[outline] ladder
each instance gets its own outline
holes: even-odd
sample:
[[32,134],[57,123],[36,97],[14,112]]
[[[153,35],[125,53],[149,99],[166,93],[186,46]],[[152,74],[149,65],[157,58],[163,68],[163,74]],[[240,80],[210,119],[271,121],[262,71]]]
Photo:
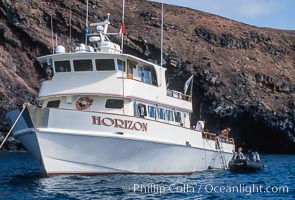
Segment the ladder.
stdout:
[[217,150],[214,160],[218,154],[218,156],[221,164],[222,169],[227,169],[226,159],[225,159],[223,147],[222,142],[220,137],[218,137],[220,136],[216,137],[216,146]]

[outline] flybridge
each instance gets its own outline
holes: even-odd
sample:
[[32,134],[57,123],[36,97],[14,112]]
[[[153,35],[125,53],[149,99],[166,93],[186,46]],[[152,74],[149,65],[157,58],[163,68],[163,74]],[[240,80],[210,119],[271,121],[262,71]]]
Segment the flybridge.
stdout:
[[[109,13],[107,19],[103,22],[90,24],[90,27],[95,28],[95,32],[94,30],[93,33],[87,33],[86,36],[86,44],[79,44],[74,48],[74,52],[91,52],[110,53],[117,54],[122,53],[119,45],[114,43],[109,40],[108,35],[121,35],[122,37],[122,32],[116,33],[108,33],[108,25],[110,24],[109,19]],[[60,45],[56,47],[56,54],[61,54],[66,53],[65,48],[61,45]],[[88,39],[90,44],[89,46],[88,44]]]

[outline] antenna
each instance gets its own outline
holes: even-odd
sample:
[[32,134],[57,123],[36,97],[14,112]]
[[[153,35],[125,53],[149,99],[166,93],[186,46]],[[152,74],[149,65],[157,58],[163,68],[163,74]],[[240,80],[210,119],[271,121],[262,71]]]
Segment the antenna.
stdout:
[[53,27],[53,18],[52,17],[53,13],[51,9],[51,34],[52,38],[51,36],[52,44],[52,54],[54,54],[54,40]]
[[121,31],[121,35],[122,33],[121,38],[121,53],[123,54],[124,37],[125,27],[124,19],[125,11],[125,0],[123,0],[123,4],[122,7],[123,5],[122,10],[122,18]]
[[89,32],[88,25],[88,17],[89,7],[88,9],[89,5],[88,7],[89,3],[89,0],[87,0],[86,16],[86,20],[85,33],[85,45],[87,45],[87,36]]
[[161,56],[160,60],[161,59],[160,65],[162,68],[163,64],[163,20],[164,22],[163,17],[163,2],[162,0],[161,7]]
[[69,21],[70,25],[70,53],[72,49],[72,22],[71,24],[72,18],[72,4],[70,4],[70,23]]

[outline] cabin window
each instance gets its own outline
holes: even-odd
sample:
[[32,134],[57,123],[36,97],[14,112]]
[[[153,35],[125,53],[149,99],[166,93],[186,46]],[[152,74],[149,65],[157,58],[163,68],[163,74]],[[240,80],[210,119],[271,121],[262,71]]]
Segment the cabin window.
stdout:
[[166,110],[166,113],[168,121],[174,121],[173,112],[172,110]]
[[144,71],[142,66],[138,66],[138,77],[142,80],[140,81],[144,81]]
[[149,117],[154,118],[156,118],[156,112],[154,111],[156,111],[154,106],[148,106],[148,109]]
[[71,70],[70,61],[55,61],[54,63],[55,67],[55,71],[58,72],[70,72]]
[[96,70],[99,71],[111,71],[115,70],[115,64],[114,59],[97,59],[95,60],[96,66]]
[[118,70],[120,71],[124,71],[125,73],[125,61],[119,60],[118,58],[117,62],[118,66]]
[[138,73],[137,75],[139,79],[145,83],[151,84],[153,85],[157,85],[157,79],[155,69],[151,66],[142,66],[138,65],[137,67]]
[[50,108],[58,108],[60,104],[60,100],[53,100],[55,101],[50,101],[47,103],[47,107]]
[[88,60],[74,60],[73,62],[74,66],[74,70],[77,71],[93,71],[92,60],[90,59],[86,59]]
[[175,117],[175,121],[180,123],[181,121],[182,123],[181,117],[181,113],[177,111],[174,112]]
[[128,60],[127,61],[127,77],[131,79],[133,79],[133,71],[136,67],[136,63],[132,61]]
[[122,99],[107,99],[106,102],[105,106],[106,108],[121,109],[123,108],[123,103],[124,103]]
[[145,83],[152,84],[152,80],[151,71],[150,69],[145,69],[144,72],[143,76],[143,80]]
[[165,120],[165,112],[163,108],[159,108],[157,109],[158,111],[158,118],[162,120]]
[[153,69],[151,71],[151,77],[152,85],[153,85],[157,86],[158,84],[156,71]]
[[148,116],[147,115],[146,105],[142,104],[138,104],[138,112],[140,117]]

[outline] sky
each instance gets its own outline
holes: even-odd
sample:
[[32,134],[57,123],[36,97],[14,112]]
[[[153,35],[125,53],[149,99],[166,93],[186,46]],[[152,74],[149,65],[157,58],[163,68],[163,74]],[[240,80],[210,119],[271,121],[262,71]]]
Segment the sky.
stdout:
[[187,7],[207,12],[228,18],[241,22],[252,25],[260,27],[268,27],[289,30],[295,30],[295,0],[152,0],[159,2]]

